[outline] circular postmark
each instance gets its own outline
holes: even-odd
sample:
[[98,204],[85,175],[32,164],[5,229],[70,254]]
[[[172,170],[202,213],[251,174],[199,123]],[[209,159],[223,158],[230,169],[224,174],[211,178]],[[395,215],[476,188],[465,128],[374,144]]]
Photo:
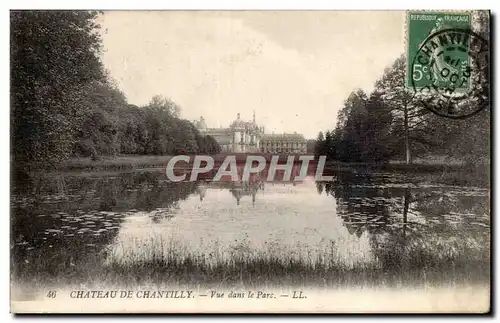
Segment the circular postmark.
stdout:
[[428,36],[423,42],[414,57],[410,70],[410,76],[412,87],[415,92],[414,99],[419,104],[438,115],[455,119],[461,119],[471,116],[486,107],[489,103],[489,45],[487,41],[476,33],[470,30],[453,28],[440,30]]

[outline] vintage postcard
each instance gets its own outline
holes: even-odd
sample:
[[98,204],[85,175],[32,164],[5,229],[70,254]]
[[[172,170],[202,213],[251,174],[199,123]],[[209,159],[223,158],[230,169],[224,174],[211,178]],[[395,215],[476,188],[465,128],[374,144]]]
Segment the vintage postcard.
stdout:
[[398,11],[10,11],[11,120],[11,202],[10,225],[11,313],[489,313],[491,300],[490,121],[490,11]]

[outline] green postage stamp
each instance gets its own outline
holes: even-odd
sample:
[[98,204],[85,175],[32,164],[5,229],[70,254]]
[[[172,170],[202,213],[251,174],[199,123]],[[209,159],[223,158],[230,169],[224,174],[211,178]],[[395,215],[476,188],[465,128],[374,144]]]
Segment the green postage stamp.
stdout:
[[[420,89],[434,84],[444,86],[450,83],[450,79],[453,79],[465,72],[469,64],[469,58],[466,52],[459,50],[452,45],[461,43],[460,34],[453,34],[449,37],[441,31],[458,29],[465,30],[471,30],[471,13],[463,13],[425,12],[409,11],[407,15],[408,27],[408,70],[406,82],[408,87],[412,87]],[[464,79],[456,79],[457,89],[465,89],[469,86],[468,77],[462,76]],[[449,45],[453,48],[447,51],[452,51],[454,55],[445,55],[446,50],[445,45]],[[436,38],[437,41],[425,41],[437,34],[439,34]],[[430,63],[434,57],[434,65]]]
[[489,54],[489,48],[487,37],[479,30],[474,30],[473,16],[472,12],[443,12],[421,11],[407,11],[407,54],[406,87],[414,93],[414,103],[423,106],[439,115],[452,118],[464,118],[476,113],[484,107],[487,102],[477,102],[472,106],[470,102],[471,98],[477,98],[479,92],[483,93],[488,90],[487,85],[488,72],[484,67],[488,66]]

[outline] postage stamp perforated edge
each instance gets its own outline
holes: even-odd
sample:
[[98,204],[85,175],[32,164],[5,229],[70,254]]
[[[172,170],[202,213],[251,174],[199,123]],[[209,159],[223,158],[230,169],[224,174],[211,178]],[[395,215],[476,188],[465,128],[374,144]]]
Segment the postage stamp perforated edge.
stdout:
[[[475,19],[478,19],[474,14],[475,10],[456,10],[448,9],[444,10],[422,9],[417,9],[413,10],[405,10],[404,32],[405,66],[405,72],[409,74],[409,69],[411,64],[409,55],[410,51],[409,46],[409,36],[410,31],[409,24],[409,15],[412,13],[425,13],[429,14],[433,13],[446,14],[469,14],[470,18],[470,24],[473,31],[474,29]],[[404,85],[406,89],[412,91],[412,85],[408,83],[408,78],[409,77],[405,76]]]

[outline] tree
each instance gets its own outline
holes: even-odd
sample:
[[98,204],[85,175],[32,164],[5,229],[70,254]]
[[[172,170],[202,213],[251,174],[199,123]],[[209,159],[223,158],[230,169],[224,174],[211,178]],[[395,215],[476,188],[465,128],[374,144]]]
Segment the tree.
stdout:
[[163,111],[167,113],[167,115],[172,117],[179,118],[180,114],[180,107],[174,102],[172,100],[161,95],[155,95],[151,100],[148,105],[148,107],[154,110]]
[[117,109],[118,119],[118,132],[119,152],[125,154],[136,154],[140,155],[145,153],[144,148],[146,142],[148,141],[147,136],[147,130],[144,125],[144,112],[135,105],[128,104]]
[[[459,108],[480,112],[464,120],[445,118],[430,112],[424,103],[435,104],[441,97],[424,93],[416,95],[405,86],[406,59],[403,54],[388,68],[376,83],[374,91],[368,97],[360,90],[352,92],[339,112],[335,130],[328,132],[325,137],[318,138],[316,151],[343,161],[381,161],[396,156],[404,156],[406,163],[410,164],[414,155],[424,154],[429,155],[445,155],[458,158],[470,165],[479,164],[483,165],[489,156],[490,109],[489,78],[490,63],[487,50],[482,50],[485,43],[482,40],[471,65],[477,67],[471,74],[471,87],[468,92],[469,97],[461,101]],[[473,26],[474,30],[486,40],[489,36],[489,12],[480,10],[476,15],[477,25]]]
[[373,92],[366,103],[367,116],[366,117],[366,129],[363,134],[363,144],[365,148],[365,159],[378,162],[387,160],[390,156],[390,150],[392,139],[390,134],[392,122],[393,120],[391,112],[387,109],[381,97],[380,93],[376,92]]
[[343,109],[339,112],[337,126],[334,133],[336,134],[335,138],[337,143],[335,145],[333,138],[335,137],[330,133],[330,152],[335,151],[339,160],[347,162],[354,161],[354,162],[365,161],[366,157],[364,153],[365,149],[364,134],[367,127],[366,119],[367,115],[366,105],[367,101],[367,95],[361,90],[357,90],[352,92],[344,103]]
[[100,155],[133,154],[193,154],[199,152],[216,153],[221,150],[215,139],[209,136],[202,136],[192,123],[180,117],[180,107],[169,98],[156,94],[144,108],[128,104],[125,96],[106,73],[100,60],[101,40],[95,20],[99,13],[83,11],[13,11],[11,15],[11,82],[12,166],[15,174],[27,178],[34,172],[56,167],[71,156],[91,156],[95,161]]
[[221,149],[221,148],[217,141],[212,136],[208,135],[207,135],[203,137],[204,145],[204,149],[201,151],[208,154],[215,154],[220,153]]
[[316,148],[316,145],[317,143],[315,139],[308,139],[307,142],[306,146],[307,148],[307,153],[314,153]]
[[120,131],[120,123],[124,121],[121,117],[121,112],[127,105],[126,99],[122,92],[108,83],[91,83],[86,86],[81,88],[82,93],[71,98],[69,103],[78,108],[78,112],[80,116],[77,123],[73,127],[76,132],[76,138],[75,152],[77,155],[90,156],[95,160],[101,155],[114,155],[120,152],[121,147],[119,129]]
[[98,26],[95,22],[97,12],[77,11],[13,11],[10,16],[11,22],[11,111],[13,167],[14,171],[27,172],[56,166],[71,154],[75,141],[76,130],[74,125],[80,121],[79,107],[68,104],[74,96],[82,95],[81,87],[93,82],[105,81],[105,75],[99,56],[101,40],[97,31]]
[[325,138],[323,144],[323,154],[325,154],[328,159],[332,159],[333,152],[334,148],[334,144],[332,132],[328,131],[325,134]]
[[[489,62],[487,56],[482,63],[479,70],[475,69],[473,74],[468,98],[459,102],[462,108],[469,106],[469,110],[474,111],[479,106],[487,106],[482,112],[465,120],[459,120],[442,117],[431,112],[425,108],[426,104],[435,104],[440,98],[435,95],[420,94],[415,98],[413,92],[405,87],[405,57],[401,55],[376,83],[375,92],[379,93],[384,101],[386,109],[390,110],[393,118],[391,127],[390,136],[395,139],[402,139],[404,143],[404,154],[407,163],[411,163],[413,154],[445,154],[449,156],[457,156],[464,160],[474,161],[481,155],[486,156],[489,145],[480,144],[487,142],[490,121],[489,112]],[[484,31],[488,29],[487,25],[488,19],[478,19],[479,23],[476,31],[484,36]],[[397,154],[399,145],[397,141],[391,144],[393,152]],[[468,141],[468,149],[462,149],[457,146],[464,147]]]
[[317,157],[324,154],[324,137],[323,132],[320,131],[318,134],[316,142],[315,150],[315,156]]
[[195,137],[200,134],[199,133],[195,126],[191,122],[187,120],[179,119],[175,119],[176,123],[174,127],[172,127],[171,137],[175,138],[176,143],[176,147],[174,149],[174,154],[193,154],[200,151],[203,147],[199,147]]
[[[405,161],[409,165],[412,161],[410,136],[410,132],[424,122],[428,116],[430,112],[423,107],[414,105],[412,101],[413,97],[412,91],[406,88],[405,83],[406,63],[406,59],[405,55],[401,55],[393,64],[390,68],[386,69],[381,79],[376,82],[375,87],[375,91],[380,95],[387,107],[392,113],[395,121],[402,121],[403,134],[392,134],[396,137],[403,138],[404,142]],[[401,129],[396,126],[395,129]]]

